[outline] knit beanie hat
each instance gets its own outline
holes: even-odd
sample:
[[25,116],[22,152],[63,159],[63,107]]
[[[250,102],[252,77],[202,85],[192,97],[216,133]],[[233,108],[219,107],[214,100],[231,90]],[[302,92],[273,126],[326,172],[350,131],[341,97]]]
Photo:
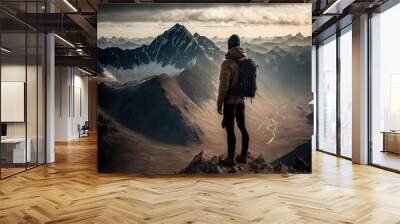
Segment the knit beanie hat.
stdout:
[[240,39],[238,35],[234,34],[230,36],[228,40],[228,49],[230,49],[234,47],[240,46]]

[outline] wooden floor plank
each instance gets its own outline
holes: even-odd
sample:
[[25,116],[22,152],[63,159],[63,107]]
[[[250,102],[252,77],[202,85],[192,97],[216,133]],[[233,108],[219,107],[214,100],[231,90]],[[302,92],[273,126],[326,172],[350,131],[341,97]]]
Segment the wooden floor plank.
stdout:
[[0,223],[175,223],[386,223],[400,223],[400,175],[368,166],[355,165],[348,161],[318,152],[313,152],[313,173],[309,175],[248,175],[216,177],[140,177],[124,174],[98,174],[96,164],[96,140],[94,136],[75,142],[56,144],[56,163],[40,167],[0,181]]

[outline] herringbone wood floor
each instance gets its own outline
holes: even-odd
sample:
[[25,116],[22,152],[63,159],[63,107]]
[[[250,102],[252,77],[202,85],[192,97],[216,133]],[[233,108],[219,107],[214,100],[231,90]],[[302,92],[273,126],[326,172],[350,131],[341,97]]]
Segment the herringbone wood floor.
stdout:
[[294,223],[400,223],[400,175],[367,166],[352,165],[351,162],[321,153],[313,153],[313,174],[284,176],[278,175],[217,177],[164,177],[154,178],[137,177],[120,174],[97,174],[96,169],[96,144],[94,136],[80,141],[57,145],[57,163],[40,167],[10,178],[0,181],[0,223],[174,223]]

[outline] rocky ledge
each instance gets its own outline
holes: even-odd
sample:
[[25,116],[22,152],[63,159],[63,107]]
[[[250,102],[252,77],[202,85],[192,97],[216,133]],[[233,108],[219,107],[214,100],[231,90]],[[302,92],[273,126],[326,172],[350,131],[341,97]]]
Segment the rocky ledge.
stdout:
[[[235,173],[262,173],[266,174],[271,173],[292,173],[305,172],[308,166],[304,161],[300,158],[295,159],[295,163],[293,167],[288,168],[285,164],[281,163],[269,164],[265,161],[264,157],[260,155],[258,156],[249,155],[246,164],[235,163],[237,164],[232,167],[227,167],[223,165],[223,160],[226,156],[226,154],[219,155],[213,156],[209,156],[204,152],[202,151],[194,157],[187,167],[186,167],[179,172],[181,174],[212,174]],[[301,170],[294,169],[294,167],[301,168]]]
[[266,174],[271,173],[311,173],[311,164],[307,163],[303,158],[307,158],[308,155],[311,162],[311,147],[308,143],[299,146],[291,152],[284,156],[270,163],[267,163],[262,155],[257,155],[248,154],[247,163],[245,164],[236,163],[236,165],[232,167],[225,167],[223,161],[226,156],[226,154],[217,155],[211,156],[202,151],[195,156],[189,164],[178,173],[183,174],[212,174],[235,173],[262,173]]

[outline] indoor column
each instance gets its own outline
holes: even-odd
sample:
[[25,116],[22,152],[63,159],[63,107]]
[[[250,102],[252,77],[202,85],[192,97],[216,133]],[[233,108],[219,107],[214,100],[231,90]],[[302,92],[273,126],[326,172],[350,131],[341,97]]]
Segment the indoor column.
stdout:
[[354,163],[363,164],[368,164],[368,15],[361,15],[360,17],[353,19],[353,25],[352,48],[353,52],[352,59],[352,71],[353,75],[352,84],[352,92],[353,96],[352,105],[352,136],[353,134],[352,143],[352,159]]

